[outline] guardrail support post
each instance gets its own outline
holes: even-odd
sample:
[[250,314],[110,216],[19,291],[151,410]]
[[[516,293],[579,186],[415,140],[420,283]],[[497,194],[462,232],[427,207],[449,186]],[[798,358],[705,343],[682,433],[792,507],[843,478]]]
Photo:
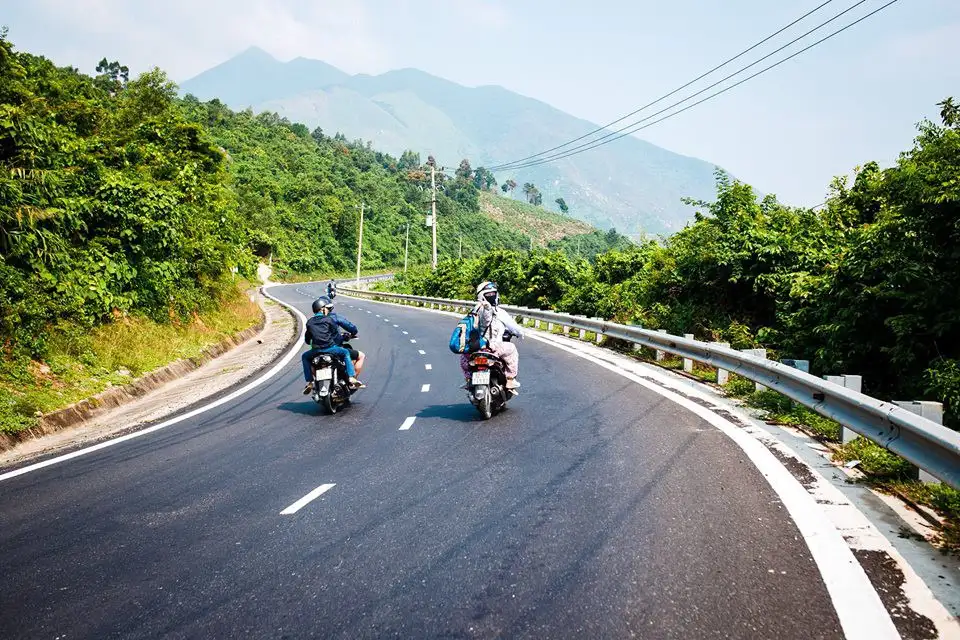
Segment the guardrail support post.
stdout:
[[586,331],[585,329],[579,329],[579,338],[580,340],[584,340],[585,339]]
[[[665,360],[666,354],[663,350],[656,349],[655,352],[655,361],[659,362]],[[658,329],[657,332],[659,333],[666,334],[668,330],[664,329]]]
[[[595,335],[595,341],[597,345],[599,345],[603,343],[605,337],[601,332],[597,331]],[[603,319],[602,318],[594,317],[593,319],[598,321],[602,321]]]
[[547,324],[547,331],[552,333],[554,330],[554,325],[552,322]]
[[[722,386],[726,384],[729,380],[729,372],[726,370],[718,367],[717,372],[717,384]],[[717,346],[729,348],[731,343],[727,342],[713,342],[710,344]]]
[[[943,407],[942,403],[933,401],[892,401],[898,406],[924,418],[931,420],[939,424],[943,425]],[[917,470],[916,478],[925,483],[935,483],[940,481],[922,469]]]
[[535,320],[534,323],[534,328],[539,330],[541,327],[541,321],[539,320]]
[[[684,372],[689,373],[693,373],[693,368],[694,360],[687,358],[683,358],[683,368]],[[684,334],[684,338],[691,340],[695,339],[694,338],[694,334]]]
[[571,328],[570,326],[564,325],[563,327],[563,331],[564,335],[569,335]]
[[[857,392],[861,392],[862,384],[862,376],[856,375],[831,375],[822,377],[827,381],[852,390]],[[858,434],[842,425],[842,442],[845,444],[855,439]]]
[[[762,359],[766,359],[766,348],[758,348],[756,349],[742,349],[741,351],[744,353],[749,354]],[[755,392],[763,391],[767,389],[765,386],[755,382]]]

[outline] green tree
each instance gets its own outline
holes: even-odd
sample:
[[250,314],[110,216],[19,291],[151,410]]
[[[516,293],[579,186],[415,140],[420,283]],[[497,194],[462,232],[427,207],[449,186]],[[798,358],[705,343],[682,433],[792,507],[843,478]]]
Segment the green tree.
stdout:
[[98,64],[96,68],[97,75],[94,82],[97,86],[111,95],[115,95],[118,91],[124,87],[129,80],[129,70],[127,66],[115,61],[109,62],[105,56]]
[[542,204],[542,196],[538,188],[532,183],[524,183],[523,192],[530,204],[538,205]]
[[562,197],[556,199],[555,202],[558,206],[559,209],[562,214],[567,214],[569,211],[569,207],[565,201]]
[[463,159],[460,163],[455,173],[456,178],[466,181],[472,180],[473,172],[471,165],[468,159]]
[[492,172],[483,167],[479,167],[473,172],[474,176],[474,184],[478,190],[485,191],[495,191],[497,184],[496,179]]

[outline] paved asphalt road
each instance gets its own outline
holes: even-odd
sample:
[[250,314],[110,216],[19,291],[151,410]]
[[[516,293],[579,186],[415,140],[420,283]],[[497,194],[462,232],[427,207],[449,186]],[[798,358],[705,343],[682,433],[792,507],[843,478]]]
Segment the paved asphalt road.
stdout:
[[[368,353],[367,387],[344,412],[328,417],[302,391],[299,360],[240,400],[145,436],[0,483],[0,638],[260,638],[487,637],[812,638],[841,636],[839,624],[815,563],[776,495],[737,446],[712,426],[660,396],[570,354],[533,340],[520,344],[522,392],[505,413],[483,423],[463,395],[457,359],[445,347],[454,321],[441,315],[340,297],[337,309],[359,325],[362,337],[354,344]],[[310,300],[300,287],[277,287],[271,292],[307,312]],[[331,489],[292,514],[280,513],[323,484]],[[416,418],[409,430],[399,430],[408,417]]]

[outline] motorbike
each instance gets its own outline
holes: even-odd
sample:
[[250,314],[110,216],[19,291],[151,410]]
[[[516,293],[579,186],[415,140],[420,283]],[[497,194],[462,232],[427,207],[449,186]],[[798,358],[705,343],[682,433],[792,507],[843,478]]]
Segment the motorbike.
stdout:
[[[314,356],[311,360],[311,373],[314,389],[311,397],[316,403],[323,405],[329,414],[335,414],[338,410],[351,403],[351,396],[358,390],[351,388],[344,360],[339,355],[322,353]],[[348,341],[357,337],[344,334],[341,346],[347,349],[352,348]]]
[[[505,409],[507,401],[517,393],[506,388],[506,381],[505,364],[497,355],[486,349],[480,349],[469,356],[469,368],[471,379],[467,394],[471,402],[485,420],[490,418],[495,414]],[[506,334],[503,340],[510,341],[510,335]]]

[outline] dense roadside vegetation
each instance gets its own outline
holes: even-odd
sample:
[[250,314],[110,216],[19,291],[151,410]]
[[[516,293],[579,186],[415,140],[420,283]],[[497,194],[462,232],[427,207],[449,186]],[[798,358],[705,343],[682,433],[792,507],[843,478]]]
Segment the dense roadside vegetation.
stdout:
[[[537,252],[532,258],[520,252],[498,251],[469,260],[445,263],[436,273],[414,272],[396,280],[394,289],[425,295],[472,297],[473,283],[490,278],[500,284],[505,302],[608,318],[680,334],[693,333],[700,339],[729,341],[734,348],[767,347],[770,357],[810,359],[813,374],[862,373],[865,392],[886,399],[930,399],[944,402],[947,427],[960,428],[960,111],[950,99],[941,103],[941,123],[922,122],[913,146],[889,169],[870,163],[858,168],[854,180],[835,179],[827,203],[815,209],[788,207],[771,196],[760,198],[750,186],[718,174],[716,200],[689,203],[697,208],[695,221],[672,237],[599,253],[592,261],[574,259],[568,251]],[[860,437],[837,451],[839,459],[856,460],[882,484],[937,508],[949,518],[942,535],[952,549],[960,549],[960,493],[945,486],[904,483],[911,473],[911,465]],[[805,426],[826,440],[839,440],[839,426],[771,392],[752,394],[753,384],[737,379],[730,390],[776,420]]]
[[[254,280],[257,260],[268,259],[280,277],[353,271],[361,202],[365,207],[363,269],[382,269],[403,264],[405,231],[409,223],[411,265],[429,260],[430,237],[423,221],[430,199],[428,166],[413,152],[396,159],[338,135],[330,136],[268,113],[234,112],[215,100],[203,104],[190,96],[177,98],[176,88],[158,68],[131,80],[125,67],[102,60],[94,78],[15,49],[3,31],[0,38],[0,432],[29,428],[38,412],[44,412],[143,371],[143,367],[188,354],[256,321],[257,314],[237,291],[243,278]],[[471,180],[438,175],[439,247],[441,255],[457,255],[474,256],[495,247],[528,248],[529,236],[479,214],[479,191]],[[183,347],[165,349],[157,342]],[[121,338],[133,332],[140,340]]]
[[713,339],[730,341],[735,347],[765,346],[776,356],[811,359],[814,371],[825,373],[862,373],[866,391],[885,397],[944,400],[953,426],[960,417],[960,212],[960,115],[950,99],[943,103],[942,124],[923,122],[913,148],[902,154],[896,166],[883,170],[873,162],[859,168],[853,180],[835,179],[828,202],[815,210],[785,206],[771,196],[759,198],[750,186],[718,174],[716,200],[690,203],[697,209],[695,221],[673,236],[600,253],[592,262],[575,260],[563,252],[539,252],[531,259],[523,252],[499,251],[470,260],[446,263],[438,274],[414,273],[398,280],[397,287],[428,295],[468,295],[473,282],[490,278],[501,284],[505,300],[523,305],[537,305]]

